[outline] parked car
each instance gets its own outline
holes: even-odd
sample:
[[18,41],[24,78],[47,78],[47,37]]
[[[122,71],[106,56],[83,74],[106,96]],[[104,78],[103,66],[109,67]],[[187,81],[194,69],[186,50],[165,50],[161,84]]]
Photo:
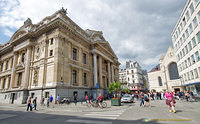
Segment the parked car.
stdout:
[[123,102],[121,103],[128,102],[132,103],[133,101],[133,99],[131,95],[127,94],[126,94],[121,98],[121,102]]

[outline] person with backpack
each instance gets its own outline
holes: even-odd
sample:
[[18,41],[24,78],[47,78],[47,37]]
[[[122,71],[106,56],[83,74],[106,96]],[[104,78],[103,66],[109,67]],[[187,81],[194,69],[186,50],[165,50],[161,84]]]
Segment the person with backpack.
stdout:
[[145,93],[141,92],[139,97],[140,99],[140,106],[144,105],[144,94]]
[[144,102],[145,100],[144,106],[144,108],[147,102],[149,107],[150,107],[150,102],[149,97],[145,92],[144,97]]

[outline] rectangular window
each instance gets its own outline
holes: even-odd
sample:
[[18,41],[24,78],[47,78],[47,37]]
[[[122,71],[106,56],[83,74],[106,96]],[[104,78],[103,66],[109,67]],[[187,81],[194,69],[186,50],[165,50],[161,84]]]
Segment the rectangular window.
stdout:
[[83,75],[83,84],[87,84],[87,74],[85,72]]
[[73,84],[77,83],[77,71],[76,70],[72,70],[72,82]]
[[184,29],[183,28],[183,26],[181,22],[180,24],[180,30]]
[[180,32],[180,27],[178,27],[178,31],[180,34],[181,30]]
[[194,10],[194,8],[193,3],[192,3],[189,8],[190,10],[191,16],[193,14]]
[[193,50],[192,49],[192,46],[190,41],[188,44],[189,51]]
[[185,81],[187,81],[187,77],[185,73],[184,75]]
[[190,76],[188,71],[187,74],[188,80],[190,80]]
[[8,61],[6,61],[6,65],[5,70],[9,69],[8,68]]
[[200,33],[199,31],[196,35],[197,37],[198,43],[200,43]]
[[53,56],[53,50],[50,50],[50,52],[49,56]]
[[189,67],[187,65],[187,60],[185,60],[184,64],[185,62],[185,68]]
[[191,23],[189,26],[190,34],[193,32],[193,27]]
[[24,64],[25,57],[25,53],[22,53],[22,61]]
[[50,45],[53,45],[54,41],[54,38],[50,39]]
[[183,71],[185,68],[184,61],[183,63],[182,61],[182,65]]
[[193,71],[190,71],[191,77],[191,79],[194,79],[194,75]]
[[183,22],[183,26],[185,26],[186,25],[185,16],[182,21]]
[[197,69],[194,69],[194,74],[195,78],[198,78],[199,77]]
[[129,73],[129,71],[127,71],[127,76]]
[[190,19],[190,15],[188,10],[186,13],[186,20],[188,21]]
[[191,57],[192,63],[193,65],[195,63],[195,59],[193,54]]
[[35,94],[36,93],[31,93],[31,98],[34,98]]
[[190,37],[189,36],[188,28],[185,33],[186,33],[186,38]]
[[185,42],[186,38],[185,39],[185,34],[183,34],[183,42]]
[[178,53],[178,60],[180,60],[180,55]]
[[186,55],[188,52],[188,48],[186,44],[185,49]]
[[22,78],[22,72],[20,72],[19,74],[18,72],[18,76],[17,85],[18,87],[21,86]]
[[87,54],[83,53],[83,64],[86,64],[86,55]]
[[77,49],[73,48],[73,60],[77,60]]
[[196,41],[195,37],[192,38],[193,48],[196,46]]
[[49,92],[45,92],[45,98],[48,98],[49,96]]
[[195,54],[196,58],[197,63],[200,59],[199,53],[198,50]]
[[196,28],[198,24],[196,16],[193,20],[193,24],[194,28]]
[[188,66],[192,65],[191,64],[191,61],[189,57],[188,59]]
[[183,47],[182,52],[184,57],[185,56],[185,52]]
[[183,57],[182,52],[181,50],[180,52],[180,57],[182,58]]

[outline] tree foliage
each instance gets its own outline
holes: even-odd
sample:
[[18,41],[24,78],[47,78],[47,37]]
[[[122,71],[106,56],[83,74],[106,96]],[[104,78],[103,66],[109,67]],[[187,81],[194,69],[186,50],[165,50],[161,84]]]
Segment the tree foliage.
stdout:
[[108,88],[109,93],[115,92],[115,97],[117,97],[117,92],[120,91],[121,87],[121,84],[118,82],[114,82],[110,84]]

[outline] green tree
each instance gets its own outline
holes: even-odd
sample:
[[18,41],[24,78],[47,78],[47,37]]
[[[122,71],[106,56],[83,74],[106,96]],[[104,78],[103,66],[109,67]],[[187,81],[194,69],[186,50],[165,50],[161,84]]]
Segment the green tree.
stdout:
[[126,93],[130,93],[130,91],[127,87],[126,89],[122,89],[122,92]]
[[117,98],[117,94],[119,90],[120,92],[121,86],[122,85],[118,82],[114,82],[110,84],[108,88],[109,93],[110,93],[114,92],[115,94],[115,98]]

